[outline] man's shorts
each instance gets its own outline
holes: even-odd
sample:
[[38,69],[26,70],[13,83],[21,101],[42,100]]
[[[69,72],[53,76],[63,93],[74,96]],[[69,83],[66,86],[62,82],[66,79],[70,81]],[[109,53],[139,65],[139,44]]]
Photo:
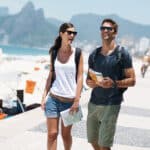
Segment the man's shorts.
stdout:
[[53,98],[49,96],[46,102],[45,109],[45,114],[47,118],[56,118],[60,117],[60,112],[65,110],[71,107],[73,103],[74,102],[62,102],[55,98]]
[[94,143],[96,142],[99,146],[104,147],[111,147],[113,143],[116,126],[116,124],[118,116],[120,109],[120,105],[107,105],[109,106],[101,105],[96,105],[92,103],[89,102],[88,107],[87,125],[87,132],[88,142],[90,143]]

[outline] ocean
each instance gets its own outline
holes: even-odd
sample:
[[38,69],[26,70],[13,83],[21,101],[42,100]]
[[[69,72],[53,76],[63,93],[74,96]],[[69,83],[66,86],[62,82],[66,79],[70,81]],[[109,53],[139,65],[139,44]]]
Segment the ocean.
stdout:
[[48,55],[49,55],[48,50],[49,52],[49,49],[35,48],[28,48],[17,46],[0,45],[0,48],[2,48],[2,51],[4,55],[9,55],[13,56],[11,55],[18,56],[29,56],[27,55],[34,56],[38,56],[43,55],[41,56]]

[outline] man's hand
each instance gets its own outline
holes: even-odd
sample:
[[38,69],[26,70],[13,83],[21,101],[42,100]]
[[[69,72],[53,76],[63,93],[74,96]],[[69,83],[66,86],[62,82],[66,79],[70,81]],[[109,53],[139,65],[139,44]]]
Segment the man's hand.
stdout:
[[111,78],[107,77],[104,77],[100,84],[101,87],[104,88],[109,88],[113,87],[114,82]]
[[98,86],[95,81],[91,80],[92,79],[87,79],[86,82],[89,87],[92,88],[98,87]]

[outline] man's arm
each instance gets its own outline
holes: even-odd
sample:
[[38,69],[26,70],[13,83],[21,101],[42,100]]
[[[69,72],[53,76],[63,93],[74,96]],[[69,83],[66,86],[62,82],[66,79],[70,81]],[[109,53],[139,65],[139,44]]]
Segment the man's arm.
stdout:
[[129,86],[134,86],[136,82],[135,73],[134,69],[133,68],[129,68],[124,70],[125,75],[125,79],[115,81],[117,86],[117,87],[122,88],[131,87]]

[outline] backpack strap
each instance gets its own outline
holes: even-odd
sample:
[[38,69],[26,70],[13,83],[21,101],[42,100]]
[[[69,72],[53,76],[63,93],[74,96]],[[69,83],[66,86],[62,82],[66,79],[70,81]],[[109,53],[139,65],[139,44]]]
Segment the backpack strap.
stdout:
[[55,50],[53,50],[51,54],[51,59],[52,67],[52,71],[55,71],[54,63],[57,56],[57,51]]
[[54,50],[51,52],[51,56],[52,70],[52,76],[51,83],[50,87],[51,87],[53,82],[54,82],[55,78],[55,69],[54,64],[57,56],[57,52],[58,51]]
[[121,72],[121,80],[124,76],[123,63],[123,53],[124,47],[123,47],[119,45],[116,47],[117,54],[116,52],[116,56],[117,62],[119,69],[121,69],[120,74]]
[[124,61],[123,63],[124,59],[124,52],[123,51],[125,50],[123,46],[118,45],[117,52],[117,57],[116,55],[117,59],[117,60],[121,68],[123,68],[123,67]]
[[80,48],[76,48],[75,51],[75,57],[76,71],[76,82],[77,82],[78,68],[81,54],[81,49]]
[[117,52],[118,50],[117,55],[117,60],[120,61],[121,61],[122,57],[122,51],[123,47],[119,45],[118,44]]
[[91,66],[94,70],[94,66],[96,58],[100,52],[102,47],[100,47],[96,48],[93,52],[93,55],[91,60],[92,60]]
[[[116,55],[118,63],[118,67],[121,69],[120,74],[120,79],[124,79],[125,77],[124,69],[123,68],[123,62],[124,64],[123,60],[124,62],[123,56],[124,58],[123,54],[124,48],[125,47],[118,45],[117,52],[117,57]],[[126,88],[120,88],[120,92],[122,93],[126,91],[128,89]]]

